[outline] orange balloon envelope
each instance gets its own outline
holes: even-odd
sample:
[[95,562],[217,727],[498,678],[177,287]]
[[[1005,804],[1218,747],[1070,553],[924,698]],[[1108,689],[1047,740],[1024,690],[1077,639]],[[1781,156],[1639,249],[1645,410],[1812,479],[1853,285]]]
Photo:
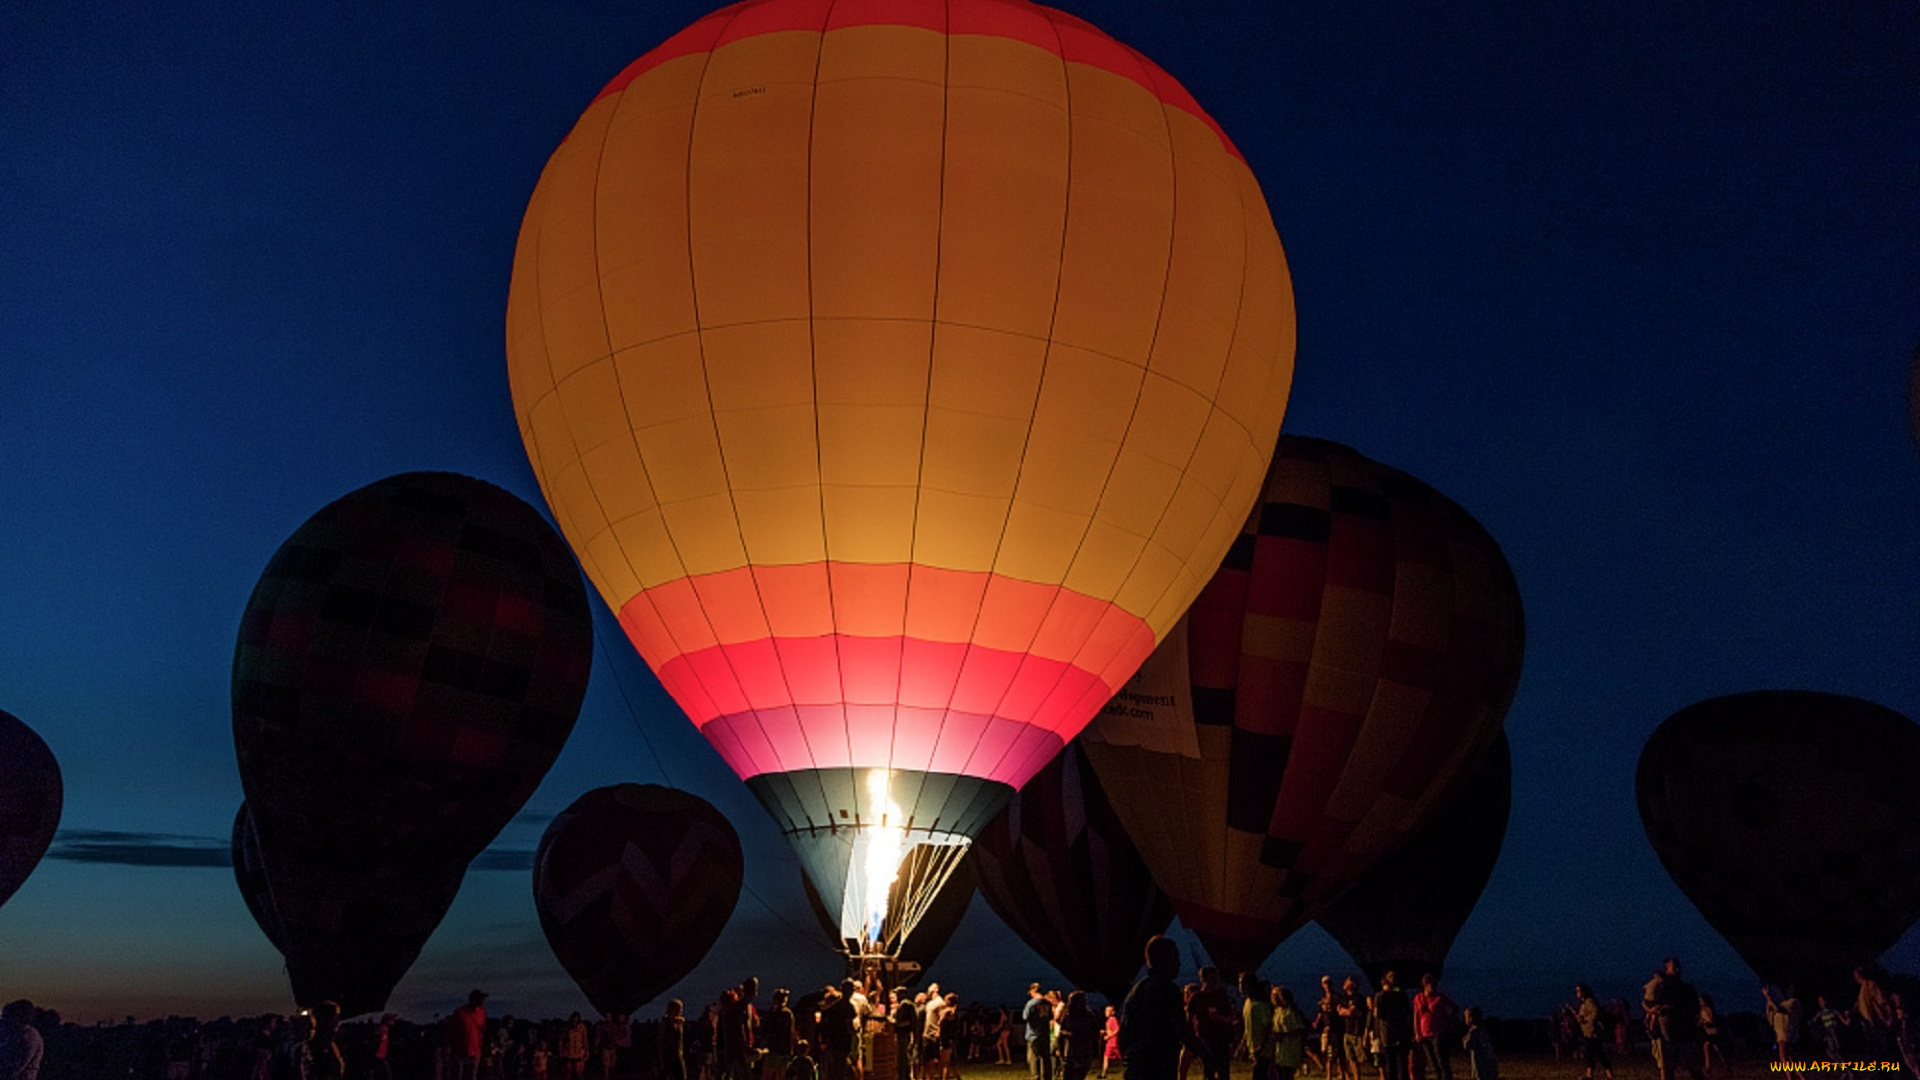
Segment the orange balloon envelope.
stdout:
[[1258,489],[1291,383],[1294,323],[1288,271],[1256,179],[1222,131],[1165,71],[1080,19],[1020,0],[750,0],[705,17],[631,64],[594,100],[545,168],[520,230],[507,313],[507,352],[516,417],[541,487],[587,572],[668,691],[781,823],[824,896],[840,897],[875,828],[905,828],[905,843],[959,847],[1101,707],[1178,619],[1227,549]]
[[1466,511],[1423,482],[1332,442],[1283,435],[1276,450],[1262,501],[1186,620],[1080,739],[1124,824],[1184,923],[1223,967],[1246,971],[1417,830],[1456,788],[1460,773],[1497,734],[1518,678],[1523,638],[1519,588],[1497,544]]

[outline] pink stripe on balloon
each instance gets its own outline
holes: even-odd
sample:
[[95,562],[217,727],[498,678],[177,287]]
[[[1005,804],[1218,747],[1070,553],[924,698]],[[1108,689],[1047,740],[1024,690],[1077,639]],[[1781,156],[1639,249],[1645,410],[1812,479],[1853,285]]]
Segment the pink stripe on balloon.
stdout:
[[[701,728],[724,759],[743,779],[769,772],[821,768],[886,768],[972,776],[1019,787],[1066,744],[1056,733],[1007,719],[956,713],[884,716],[854,707],[855,716],[824,706],[797,709],[758,710],[720,716]],[[778,768],[767,768],[766,753],[748,751],[763,740],[780,762]],[[951,730],[955,737],[940,737],[930,752],[915,749],[931,732],[945,734]]]

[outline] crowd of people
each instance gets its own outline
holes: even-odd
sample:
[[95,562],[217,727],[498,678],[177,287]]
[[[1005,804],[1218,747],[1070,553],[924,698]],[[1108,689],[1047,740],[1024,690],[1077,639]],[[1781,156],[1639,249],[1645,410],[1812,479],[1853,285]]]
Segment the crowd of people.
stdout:
[[[1645,1041],[1662,1079],[1712,1077],[1726,1071],[1730,1024],[1711,995],[1699,992],[1684,976],[1680,962],[1670,957],[1643,987],[1637,1023],[1625,1000],[1598,1001],[1588,984],[1575,985],[1573,1002],[1558,1009],[1548,1022],[1556,1056],[1573,1055],[1584,1061],[1585,1080],[1613,1080],[1613,1057]],[[1902,994],[1888,989],[1881,974],[1863,967],[1852,972],[1855,989],[1851,1003],[1816,994],[1810,1010],[1791,986],[1762,985],[1758,993],[1766,1050],[1783,1069],[1814,1063],[1871,1062],[1899,1064],[1911,1075],[1920,1075],[1920,1017],[1909,1013]]]
[[[83,1039],[55,1013],[18,1000],[0,1009],[0,1080],[66,1080],[70,1077],[124,1076],[155,1080],[609,1080],[640,1075],[665,1080],[961,1080],[975,1065],[1025,1066],[1031,1080],[1102,1080],[1124,1068],[1126,1080],[1228,1080],[1234,1061],[1251,1064],[1252,1080],[1499,1080],[1492,1028],[1477,1009],[1459,1007],[1429,974],[1408,988],[1390,971],[1370,993],[1354,978],[1321,977],[1317,999],[1306,1005],[1288,987],[1243,974],[1232,991],[1211,966],[1184,984],[1177,945],[1163,936],[1148,943],[1146,973],[1119,1002],[1096,1008],[1086,991],[1027,986],[1025,1003],[1012,1007],[966,1002],[951,987],[892,985],[879,969],[798,995],[776,988],[763,999],[758,979],[748,977],[693,1013],[675,999],[653,1020],[614,1015],[536,1021],[489,1015],[480,989],[447,1016],[421,1026],[387,1013],[376,1021],[342,1024],[338,1008],[325,1001],[297,1014],[203,1023],[175,1018],[112,1029],[129,1037]],[[1662,1080],[1709,1077],[1727,1070],[1723,1020],[1710,995],[1699,994],[1671,958],[1644,986],[1637,1019],[1621,999],[1602,1003],[1584,982],[1548,1025],[1557,1056],[1572,1052],[1585,1066],[1584,1080],[1614,1080],[1614,1057],[1644,1035]],[[1809,1010],[1790,987],[1762,989],[1765,1020],[1779,1063],[1903,1060],[1916,1076],[1916,1028],[1901,997],[1871,971],[1860,970],[1851,1004],[1818,996]]]
[[1049,990],[1034,982],[1018,1010],[962,1003],[958,994],[935,983],[921,991],[886,984],[877,971],[794,998],[782,988],[761,1006],[757,981],[749,978],[689,1022],[681,1001],[670,1002],[653,1041],[658,1075],[669,1080],[956,1080],[972,1063],[1016,1064],[1015,1043],[1032,1080],[1083,1080],[1121,1068],[1134,1080],[1226,1080],[1233,1060],[1251,1062],[1255,1080],[1293,1080],[1310,1068],[1333,1080],[1455,1080],[1455,1048],[1466,1057],[1460,1080],[1498,1080],[1491,1040],[1474,1009],[1460,1010],[1430,976],[1410,995],[1390,973],[1376,993],[1364,993],[1352,977],[1337,987],[1326,977],[1316,1011],[1309,1017],[1290,990],[1248,974],[1239,980],[1237,1001],[1213,967],[1198,968],[1196,981],[1181,985],[1178,946],[1162,936],[1147,946],[1147,973],[1118,1004],[1095,1010],[1086,990]]

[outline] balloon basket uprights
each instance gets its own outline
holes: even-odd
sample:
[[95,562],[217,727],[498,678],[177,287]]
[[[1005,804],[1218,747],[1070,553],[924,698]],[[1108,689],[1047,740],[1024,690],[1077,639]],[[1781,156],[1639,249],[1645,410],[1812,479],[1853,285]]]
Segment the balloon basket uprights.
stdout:
[[923,973],[923,967],[919,962],[883,952],[865,952],[853,947],[854,942],[844,942],[841,951],[846,960],[847,968],[846,977],[863,984],[878,980],[880,985],[887,987],[903,986],[913,982]]

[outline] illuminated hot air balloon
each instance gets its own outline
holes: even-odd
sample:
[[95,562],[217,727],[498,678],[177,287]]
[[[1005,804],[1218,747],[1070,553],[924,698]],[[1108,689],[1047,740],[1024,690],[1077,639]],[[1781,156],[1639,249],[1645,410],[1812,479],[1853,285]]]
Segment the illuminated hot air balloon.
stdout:
[[[976,893],[978,879],[973,859],[964,859],[954,868],[945,884],[935,893],[914,892],[908,885],[922,876],[905,866],[889,891],[888,919],[911,923],[915,932],[903,942],[895,959],[919,966],[917,970],[884,970],[888,984],[914,984],[936,962],[963,920]],[[860,947],[859,942],[850,943],[841,938],[838,906],[831,910],[804,873],[801,877],[805,898],[826,940],[850,953]],[[925,849],[908,855],[908,859],[930,857]],[[881,938],[885,941],[891,928],[883,927]],[[924,904],[924,910],[913,909],[915,903]]]
[[601,1014],[634,1012],[694,969],[717,939],[735,908],[743,879],[743,857],[735,830],[713,806],[688,792],[653,785],[620,784],[586,792],[550,823],[536,851],[532,891],[541,926],[557,959]]
[[248,909],[267,938],[283,956],[295,1000],[304,1004],[331,999],[349,1016],[381,1010],[455,900],[466,872],[466,863],[409,867],[357,867],[346,873],[336,864],[308,865],[282,857],[269,861],[261,850],[245,803],[235,820],[232,848],[236,881]]
[[1156,885],[1076,742],[1070,745],[1034,777],[976,839],[971,860],[979,871],[980,891],[994,911],[1028,945],[1075,986],[1097,991],[1117,1006],[1141,966],[1145,942],[1166,930],[1174,915],[1170,903]]
[[[234,735],[243,785],[274,909],[283,928],[298,1001],[333,998],[353,1013],[385,1004],[367,981],[340,986],[301,977],[298,955],[326,967],[345,940],[364,940],[367,954],[416,951],[449,905],[467,865],[514,815],[541,780],[573,726],[587,683],[593,639],[585,589],[564,543],[531,506],[489,483],[447,473],[409,473],[364,486],[319,510],[283,544],[266,567],[242,618],[233,674]],[[377,925],[383,911],[397,922],[390,932]],[[365,903],[350,903],[341,890],[358,890]]]
[[1850,969],[1872,963],[1920,917],[1920,726],[1885,706],[1852,697],[1804,691],[1760,691],[1714,698],[1691,705],[1666,720],[1650,737],[1640,757],[1636,785],[1639,808],[1650,842],[1673,879],[1709,922],[1763,979],[1797,986],[1804,998],[1851,988]]
[[587,572],[670,694],[774,815],[850,938],[877,938],[904,850],[919,844],[945,849],[910,892],[935,890],[979,827],[1125,682],[1217,566],[1258,489],[1292,378],[1293,317],[1287,268],[1255,178],[1224,134],[1165,71],[1076,17],[1020,0],[749,0],[705,17],[634,62],[594,100],[545,168],[519,234],[506,321],[509,374],[520,430],[543,492]]
[[1258,507],[1185,621],[1080,739],[1121,819],[1180,917],[1218,963],[1232,970],[1254,969],[1273,948],[1423,825],[1455,787],[1459,773],[1497,735],[1519,675],[1523,618],[1517,585],[1497,544],[1468,513],[1423,482],[1332,442],[1282,435]]
[[1452,943],[1474,909],[1493,871],[1505,836],[1511,805],[1511,756],[1505,732],[1467,771],[1462,789],[1413,839],[1375,866],[1316,919],[1378,987],[1383,973],[1396,972],[1401,986],[1414,986],[1423,975],[1440,976]]
[[39,735],[13,715],[0,710],[0,906],[4,904],[25,881],[43,857],[57,830],[63,803],[63,784],[58,762]]

